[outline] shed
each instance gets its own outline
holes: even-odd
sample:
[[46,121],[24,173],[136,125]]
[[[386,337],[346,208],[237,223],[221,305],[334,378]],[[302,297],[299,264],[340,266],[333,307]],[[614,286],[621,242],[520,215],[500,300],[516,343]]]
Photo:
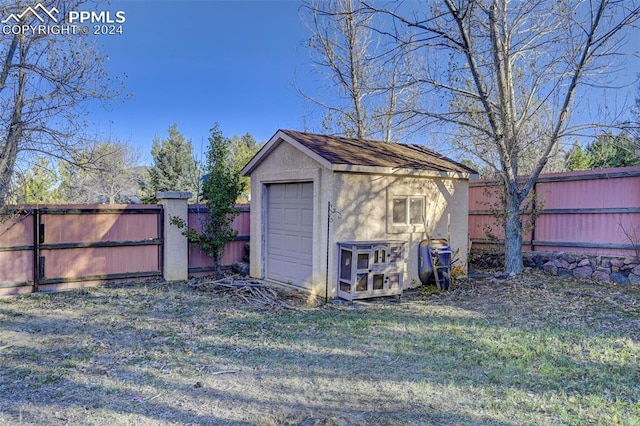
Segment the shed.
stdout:
[[425,223],[432,237],[447,237],[447,225],[450,221],[450,244],[453,250],[460,249],[460,259],[456,266],[461,273],[466,273],[468,242],[468,180],[475,171],[422,145],[399,144],[307,133],[290,130],[278,130],[242,170],[242,175],[251,177],[251,224],[250,273],[252,277],[285,283],[308,290],[317,295],[338,296],[340,263],[346,261],[340,251],[340,244],[369,243],[371,249],[388,241],[403,249],[397,253],[401,280],[405,288],[421,285],[418,275],[418,245],[425,237]]

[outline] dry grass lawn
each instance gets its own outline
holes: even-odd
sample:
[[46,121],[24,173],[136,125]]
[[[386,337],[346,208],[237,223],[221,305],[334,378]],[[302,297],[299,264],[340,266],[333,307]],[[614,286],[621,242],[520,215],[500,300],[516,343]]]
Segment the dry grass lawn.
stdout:
[[353,304],[314,305],[299,296],[282,293],[281,298],[298,309],[251,304],[244,299],[196,288],[192,283],[169,284],[159,283],[134,284],[0,299],[0,424],[90,425],[223,424],[254,425],[531,425],[640,424],[640,287],[618,286],[531,274],[514,280],[459,281],[451,292],[416,291],[397,302],[389,299]]

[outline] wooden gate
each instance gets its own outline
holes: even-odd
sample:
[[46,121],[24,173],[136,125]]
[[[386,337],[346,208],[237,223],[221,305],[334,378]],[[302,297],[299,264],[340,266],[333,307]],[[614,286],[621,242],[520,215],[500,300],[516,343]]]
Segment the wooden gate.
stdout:
[[111,280],[162,276],[162,206],[152,205],[90,206],[59,205],[50,207],[37,207],[15,208],[7,211],[9,218],[0,225],[0,295],[47,291],[86,286]]

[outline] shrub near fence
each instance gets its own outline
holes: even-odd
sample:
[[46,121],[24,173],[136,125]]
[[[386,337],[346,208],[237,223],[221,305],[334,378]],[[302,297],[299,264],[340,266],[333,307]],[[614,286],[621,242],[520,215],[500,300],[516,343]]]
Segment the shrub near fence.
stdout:
[[[243,260],[245,253],[245,247],[250,239],[250,206],[246,204],[235,205],[239,213],[233,221],[232,226],[238,233],[235,240],[226,245],[222,259],[222,266],[229,266],[238,261]],[[197,244],[190,244],[189,249],[189,263],[188,270],[190,275],[197,275],[214,273],[213,260],[209,258]],[[205,205],[190,205],[188,212],[188,226],[194,229],[201,230],[203,221],[206,220],[209,211]]]

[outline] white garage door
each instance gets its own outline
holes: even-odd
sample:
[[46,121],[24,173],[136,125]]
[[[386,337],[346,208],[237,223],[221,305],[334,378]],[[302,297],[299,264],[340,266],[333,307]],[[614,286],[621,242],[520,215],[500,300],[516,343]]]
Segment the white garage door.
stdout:
[[313,201],[313,183],[297,183],[273,184],[268,186],[268,196],[266,244],[266,274],[267,278],[307,288],[311,288],[312,262]]

